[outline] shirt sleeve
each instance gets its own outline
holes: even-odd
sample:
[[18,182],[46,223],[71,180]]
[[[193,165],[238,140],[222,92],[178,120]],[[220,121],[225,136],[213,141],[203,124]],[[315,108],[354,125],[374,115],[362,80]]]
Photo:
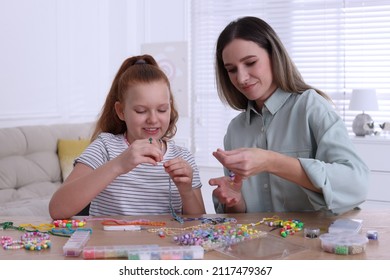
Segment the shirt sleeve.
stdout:
[[100,166],[101,166],[109,160],[109,158],[108,153],[103,141],[99,135],[93,142],[92,142],[78,158],[76,158],[75,163],[82,163],[92,168],[92,169],[96,169]]
[[[321,194],[305,189],[310,201],[315,209],[326,209],[337,214],[350,210],[362,203],[365,199],[367,194],[369,182],[369,169],[363,161],[357,154],[342,119],[333,111],[328,111],[319,119],[319,123],[310,125],[313,129],[317,147],[314,158],[299,158],[300,163],[311,181],[317,189],[323,190]],[[309,117],[310,121],[318,121],[318,119]]]

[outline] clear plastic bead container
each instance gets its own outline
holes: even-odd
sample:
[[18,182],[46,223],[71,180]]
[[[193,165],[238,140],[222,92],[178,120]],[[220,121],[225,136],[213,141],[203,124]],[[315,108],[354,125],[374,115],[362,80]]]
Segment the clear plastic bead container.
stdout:
[[368,242],[368,238],[362,235],[358,234],[352,234],[340,233],[336,234],[332,233],[328,233],[320,235],[321,245],[322,249],[326,252],[341,255],[352,255],[361,253],[365,252],[366,246]]
[[128,259],[131,260],[184,260],[203,259],[204,255],[204,249],[198,245],[192,246],[166,246],[156,248],[152,248],[141,250],[128,250]]

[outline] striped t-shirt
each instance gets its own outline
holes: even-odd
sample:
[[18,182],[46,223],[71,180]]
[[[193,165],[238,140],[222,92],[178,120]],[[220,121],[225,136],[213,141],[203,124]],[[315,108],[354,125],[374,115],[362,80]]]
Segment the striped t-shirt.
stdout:
[[[187,161],[191,166],[193,170],[193,178],[192,185],[194,189],[201,187],[200,175],[193,156],[188,150],[182,147],[175,145],[173,141],[167,141],[167,150],[162,161],[155,166],[147,163],[139,165],[128,173],[120,175],[97,196],[92,201],[90,207],[90,215],[94,216],[103,215],[141,215],[170,214],[170,202],[169,181],[171,186],[171,201],[174,211],[179,214],[182,212],[182,203],[180,195],[176,186],[164,169],[163,163],[174,158],[180,157]],[[95,169],[121,154],[128,146],[124,137],[122,134],[116,135],[109,133],[101,133],[97,138],[75,161],[85,164]]]

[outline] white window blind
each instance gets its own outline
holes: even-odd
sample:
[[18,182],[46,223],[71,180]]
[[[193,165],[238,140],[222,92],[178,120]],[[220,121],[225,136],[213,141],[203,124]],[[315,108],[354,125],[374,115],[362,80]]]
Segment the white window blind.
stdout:
[[196,0],[191,3],[191,56],[193,108],[194,121],[193,126],[194,135],[192,145],[198,166],[221,166],[211,154],[219,147],[223,148],[223,139],[229,121],[239,113],[223,105],[217,96],[214,71],[214,57],[216,40],[222,30],[230,21],[243,16],[256,16],[265,20],[275,29],[307,83],[324,91],[331,96],[337,110],[344,120],[350,133],[353,119],[359,112],[348,110],[350,96],[353,88],[375,88],[377,92],[379,111],[369,112],[376,125],[376,130],[380,131],[379,124],[390,120],[390,1],[328,0],[229,0],[222,1]]

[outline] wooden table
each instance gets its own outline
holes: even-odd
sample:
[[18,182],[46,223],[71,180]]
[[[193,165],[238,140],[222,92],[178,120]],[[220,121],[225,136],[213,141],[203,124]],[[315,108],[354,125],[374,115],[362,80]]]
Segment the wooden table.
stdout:
[[[264,224],[254,227],[258,230],[266,232],[265,237],[242,242],[229,250],[213,250],[205,252],[204,259],[214,260],[233,259],[285,259],[312,260],[316,259],[327,260],[343,259],[352,260],[368,259],[375,260],[390,260],[390,214],[383,211],[361,210],[355,210],[342,215],[334,216],[319,212],[311,213],[261,213],[213,215],[204,215],[203,217],[213,218],[218,217],[226,217],[235,218],[238,223],[245,224],[255,223],[263,219],[277,215],[283,220],[297,219],[302,221],[305,227],[320,228],[321,234],[327,232],[329,226],[334,220],[343,218],[358,219],[364,221],[361,234],[365,236],[368,230],[376,230],[379,236],[378,240],[370,240],[366,247],[365,252],[353,255],[338,255],[322,251],[320,238],[309,239],[304,237],[303,230],[285,238],[281,237],[278,230],[270,231],[271,228]],[[93,232],[86,246],[107,246],[118,245],[157,244],[161,246],[177,246],[173,241],[173,236],[160,237],[157,233],[146,230],[136,231],[103,231],[102,219],[123,219],[128,220],[145,219],[153,221],[165,221],[167,227],[181,228],[201,224],[200,220],[190,221],[181,224],[172,220],[170,215],[158,215],[156,216],[99,217],[87,221],[86,228],[92,228]],[[63,253],[63,247],[69,238],[56,236],[51,236],[52,245],[50,249],[39,251],[28,251],[24,249],[12,250],[5,250],[0,247],[0,259],[6,260],[29,259],[40,259],[44,260],[53,259],[61,260],[68,259],[82,259],[82,256],[76,257],[65,257]],[[52,222],[49,218],[29,217],[0,217],[0,223],[11,220],[16,227],[20,224],[30,223],[35,225]],[[14,230],[0,230],[0,236],[10,236],[15,239],[20,238],[22,232]],[[82,217],[74,217],[79,219]]]

